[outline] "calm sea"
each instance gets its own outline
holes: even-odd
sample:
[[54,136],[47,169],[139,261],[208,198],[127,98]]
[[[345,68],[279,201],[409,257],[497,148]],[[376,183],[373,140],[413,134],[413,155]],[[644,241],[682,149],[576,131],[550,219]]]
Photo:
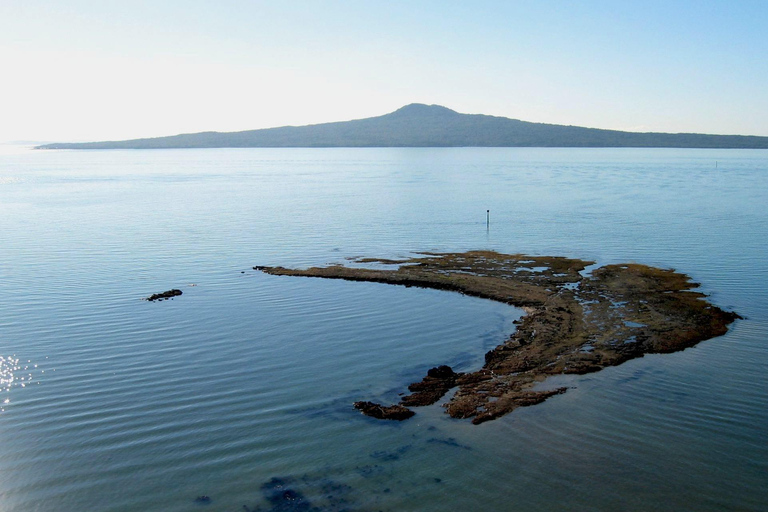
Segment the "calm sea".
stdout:
[[[1,512],[324,510],[444,511],[448,510],[573,511],[768,510],[768,151],[644,149],[232,149],[123,151],[42,151],[5,147],[0,152],[0,504]],[[571,388],[567,393],[480,426],[449,419],[438,405],[418,410],[416,418],[399,424],[364,418],[350,406],[356,399],[391,402],[430,367],[444,363],[464,371],[479,368],[485,352],[507,338],[520,311],[500,304],[444,292],[359,283],[269,276],[250,270],[253,265],[307,266],[341,262],[356,256],[401,257],[421,251],[462,251],[472,249],[576,257],[605,263],[638,262],[688,272],[717,305],[746,316],[725,335],[676,354],[649,356],[591,375],[558,379]],[[141,298],[174,287],[184,292],[172,301],[149,303]]]

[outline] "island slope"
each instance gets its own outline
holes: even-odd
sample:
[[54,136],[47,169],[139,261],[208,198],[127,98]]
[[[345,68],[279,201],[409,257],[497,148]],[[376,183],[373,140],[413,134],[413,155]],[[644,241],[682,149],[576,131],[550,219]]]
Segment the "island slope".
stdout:
[[735,135],[640,133],[528,122],[509,118],[475,114],[463,114],[438,105],[411,104],[385,115],[363,119],[295,127],[291,126],[235,132],[207,132],[131,140],[78,143],[57,143],[42,145],[37,149],[142,149],[187,148],[292,147],[646,147],[703,148],[768,148],[768,137]]

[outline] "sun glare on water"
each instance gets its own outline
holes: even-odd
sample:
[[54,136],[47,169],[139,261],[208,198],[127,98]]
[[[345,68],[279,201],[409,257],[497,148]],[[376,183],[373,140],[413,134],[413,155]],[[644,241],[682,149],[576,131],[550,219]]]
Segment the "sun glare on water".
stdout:
[[[0,401],[0,412],[5,412],[6,407],[11,403],[10,397],[12,389],[17,388],[24,388],[30,385],[40,383],[35,374],[38,370],[38,365],[31,362],[31,359],[24,362],[14,355],[10,356],[0,356],[0,392],[3,395]],[[44,369],[39,372],[44,374]]]

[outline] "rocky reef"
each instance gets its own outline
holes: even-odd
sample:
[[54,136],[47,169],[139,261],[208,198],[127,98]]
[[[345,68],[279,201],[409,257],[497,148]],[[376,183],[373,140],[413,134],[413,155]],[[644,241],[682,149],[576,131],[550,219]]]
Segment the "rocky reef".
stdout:
[[455,418],[470,418],[476,424],[497,418],[519,407],[537,404],[556,394],[565,392],[564,388],[542,391],[533,389],[536,384],[553,375],[590,373],[651,353],[667,353],[681,350],[725,333],[729,324],[739,317],[736,313],[724,311],[705,300],[705,295],[692,290],[699,286],[683,273],[637,264],[608,265],[586,272],[594,262],[568,258],[502,254],[488,251],[472,251],[464,253],[431,253],[405,260],[357,259],[351,263],[398,267],[393,269],[365,268],[337,265],[304,269],[259,266],[253,268],[272,275],[314,277],[383,283],[446,290],[494,300],[524,309],[526,313],[511,336],[485,355],[485,364],[477,371],[461,374],[444,365],[431,369],[422,381],[407,386],[412,393],[403,397],[399,404],[388,407],[369,402],[358,402],[354,405],[365,414],[384,419],[406,419],[409,407],[429,405],[436,402],[453,388],[459,388],[445,406],[448,414]]

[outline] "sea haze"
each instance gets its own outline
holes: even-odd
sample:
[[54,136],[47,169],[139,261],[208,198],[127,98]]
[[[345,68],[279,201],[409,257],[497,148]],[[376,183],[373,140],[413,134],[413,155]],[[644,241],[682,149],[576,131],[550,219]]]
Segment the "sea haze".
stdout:
[[[281,510],[275,490],[322,510],[698,510],[759,510],[768,508],[768,384],[763,376],[768,363],[768,256],[768,150],[464,148],[228,149],[69,151],[3,151],[0,155],[0,433],[0,507],[4,511],[210,511]],[[446,363],[461,371],[478,369],[486,352],[509,336],[522,311],[500,304],[447,292],[373,284],[270,276],[251,270],[254,265],[306,266],[345,262],[349,256],[400,257],[423,251],[462,251],[472,249],[576,257],[606,263],[641,262],[690,274],[715,304],[743,315],[726,334],[679,353],[648,356],[587,376],[557,377],[569,392],[479,426],[446,417],[439,405],[417,409],[417,417],[399,424],[363,417],[350,406],[356,399],[392,402],[431,367]],[[151,303],[140,299],[175,287],[184,292],[173,300]]]

